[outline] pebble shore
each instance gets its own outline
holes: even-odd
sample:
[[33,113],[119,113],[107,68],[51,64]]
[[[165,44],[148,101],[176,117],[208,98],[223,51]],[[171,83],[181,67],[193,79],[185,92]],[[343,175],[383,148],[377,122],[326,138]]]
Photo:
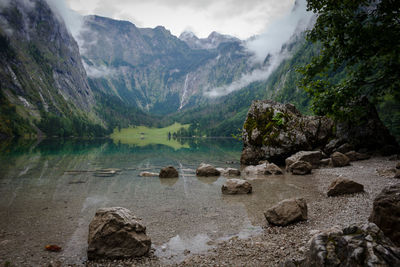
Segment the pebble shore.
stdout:
[[[378,174],[385,170],[389,170],[395,167],[397,161],[390,161],[386,156],[362,161],[352,162],[350,166],[339,168],[324,168],[313,170],[313,178],[318,187],[319,195],[311,201],[308,200],[308,220],[285,227],[268,226],[265,221],[263,234],[246,239],[240,239],[234,236],[228,240],[217,243],[215,247],[204,254],[192,255],[188,252],[185,260],[179,263],[167,264],[161,259],[156,258],[152,252],[149,257],[120,261],[87,262],[86,265],[91,267],[98,266],[186,266],[277,266],[287,260],[303,258],[308,246],[308,242],[312,236],[320,231],[337,226],[342,228],[353,224],[361,225],[367,221],[372,209],[372,204],[375,197],[383,188],[400,182],[392,176]],[[326,192],[331,182],[339,177],[347,178],[364,185],[365,193],[346,195],[335,197],[327,197]]]

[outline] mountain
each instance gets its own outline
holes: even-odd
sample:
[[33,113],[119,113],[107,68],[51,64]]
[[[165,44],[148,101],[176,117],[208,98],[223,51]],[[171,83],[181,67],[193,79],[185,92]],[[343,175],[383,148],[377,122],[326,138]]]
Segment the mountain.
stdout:
[[0,7],[0,110],[0,132],[4,135],[8,136],[30,134],[40,134],[44,132],[48,135],[93,135],[95,131],[103,135],[103,128],[98,124],[102,122],[93,111],[95,103],[94,94],[88,83],[85,70],[81,61],[78,45],[65,26],[64,22],[52,12],[46,1],[40,0],[34,2],[19,0],[10,0],[7,4],[3,3]]
[[[310,57],[319,52],[319,47],[306,41],[303,33],[293,36],[288,42],[283,45],[279,55],[290,55],[285,58],[269,76],[265,81],[260,81],[254,82],[237,91],[221,97],[212,103],[205,103],[195,107],[171,115],[172,119],[186,124],[191,123],[190,132],[181,133],[182,135],[213,136],[240,136],[241,130],[249,108],[253,100],[264,99],[270,99],[286,103],[290,102],[295,105],[301,111],[307,114],[311,113],[309,99],[306,92],[297,87],[297,82],[301,75],[296,69],[310,62]],[[272,59],[267,56],[266,65]]]
[[240,43],[243,42],[239,39],[235,37],[218,33],[214,31],[206,38],[198,38],[193,32],[187,31],[183,31],[179,37],[179,39],[185,42],[190,48],[195,49],[214,49],[218,48],[219,45],[223,43]]
[[149,28],[139,28],[127,21],[120,21],[98,16],[87,16],[85,19],[84,30],[80,33],[79,42],[82,56],[92,89],[100,91],[107,95],[117,96],[123,102],[154,114],[167,114],[208,101],[203,93],[213,88],[227,84],[237,79],[244,73],[251,71],[254,67],[249,61],[251,56],[242,45],[240,40],[213,33],[203,42],[207,49],[192,46],[188,40],[184,41],[174,36],[163,27],[159,26],[153,29]]

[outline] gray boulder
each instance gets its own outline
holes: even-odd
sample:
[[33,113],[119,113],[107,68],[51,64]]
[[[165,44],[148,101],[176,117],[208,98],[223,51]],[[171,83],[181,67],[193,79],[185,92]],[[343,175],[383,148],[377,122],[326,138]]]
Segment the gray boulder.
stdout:
[[222,187],[221,190],[223,194],[248,194],[252,192],[252,187],[250,183],[248,181],[239,179],[228,179]]
[[307,206],[306,201],[302,198],[295,198],[291,199],[287,199],[280,202],[276,205],[266,211],[264,214],[268,223],[273,225],[284,226],[300,221],[307,220]]
[[336,149],[335,148],[335,152],[339,152],[343,154],[344,154],[353,150],[354,150],[354,149],[353,145],[349,144],[350,143],[347,143],[343,144]]
[[376,197],[373,203],[373,209],[369,220],[374,223],[382,230],[384,234],[388,237],[398,246],[400,246],[400,183],[389,187],[384,188],[380,194]]
[[97,210],[95,216],[89,226],[88,247],[87,251],[88,259],[91,260],[106,258],[107,259],[117,259],[137,257],[145,255],[149,252],[151,245],[151,240],[146,234],[146,227],[142,224],[141,220],[134,216],[132,212],[127,209],[120,207],[113,207],[111,208],[104,208]]
[[233,168],[216,168],[222,175],[229,176],[240,176],[241,173],[240,170]]
[[199,167],[196,170],[196,175],[199,176],[207,177],[214,176],[219,176],[221,173],[216,168],[209,164],[201,163]]
[[326,159],[321,159],[320,162],[320,166],[328,166],[332,165],[331,160],[330,158],[324,158]]
[[286,159],[285,162],[287,168],[292,164],[295,162],[299,161],[303,161],[307,162],[311,164],[313,168],[318,168],[320,164],[320,160],[322,159],[323,155],[321,151],[300,151]]
[[339,152],[334,152],[331,156],[331,160],[333,167],[343,167],[349,165],[350,161],[350,159],[345,155]]
[[177,170],[172,166],[168,166],[161,169],[159,175],[160,178],[175,178],[179,177],[179,174]]
[[241,163],[247,165],[256,164],[261,160],[268,160],[279,164],[284,163],[285,159],[291,155],[301,150],[312,150],[320,146],[324,146],[329,138],[332,137],[334,122],[326,117],[310,116],[303,116],[292,104],[282,104],[268,100],[253,101],[253,102],[248,112],[246,120],[244,124],[243,135],[244,148],[242,154]]
[[266,167],[264,174],[267,175],[279,175],[283,174],[283,173],[282,169],[275,164],[273,163],[269,163],[271,164],[267,164]]
[[364,192],[364,187],[363,185],[348,179],[341,178],[337,178],[339,179],[334,180],[329,187],[327,193],[328,196],[334,196],[346,194],[350,194],[355,193]]
[[249,175],[263,175],[267,170],[267,164],[265,163],[262,164],[254,166],[252,165],[248,166],[243,169],[243,173],[248,176]]
[[310,174],[312,170],[312,166],[310,163],[303,161],[297,161],[289,166],[287,169],[290,172],[295,175],[301,175]]
[[399,153],[399,145],[389,131],[384,125],[380,119],[375,106],[368,101],[367,97],[364,97],[354,104],[363,109],[361,117],[357,118],[357,124],[353,121],[336,123],[336,132],[335,134],[337,139],[343,141],[338,144],[350,143],[354,148],[354,150],[360,151],[360,149],[364,149],[367,151],[377,151],[384,155],[389,155]]
[[344,154],[349,158],[350,161],[354,161],[365,160],[370,158],[370,155],[366,154],[353,151],[350,151]]
[[344,266],[353,266],[357,267],[366,266],[400,266],[400,248],[396,247],[383,233],[374,223],[369,223],[360,227],[356,226],[352,226],[342,229],[332,229],[316,235],[310,240],[310,250],[307,252],[305,260],[297,266],[318,267],[322,266],[329,267]]

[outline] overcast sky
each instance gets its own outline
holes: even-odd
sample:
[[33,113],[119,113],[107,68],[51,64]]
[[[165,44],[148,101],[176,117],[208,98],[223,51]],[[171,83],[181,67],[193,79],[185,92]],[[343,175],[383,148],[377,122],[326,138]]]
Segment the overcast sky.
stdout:
[[294,4],[295,0],[66,0],[67,4],[74,10],[83,15],[94,14],[133,22],[139,27],[154,27],[161,25],[170,30],[174,35],[179,36],[182,31],[187,30],[193,31],[199,37],[206,37],[213,31],[235,36],[241,39],[245,39],[251,36],[264,32],[273,21],[285,15],[290,11]]

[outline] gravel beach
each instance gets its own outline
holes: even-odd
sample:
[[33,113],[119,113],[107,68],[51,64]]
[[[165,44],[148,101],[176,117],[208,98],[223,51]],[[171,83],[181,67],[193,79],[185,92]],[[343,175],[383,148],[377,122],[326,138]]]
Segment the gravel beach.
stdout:
[[[395,167],[397,161],[391,161],[386,157],[376,157],[365,161],[352,162],[350,166],[339,168],[324,168],[313,170],[313,175],[303,176],[317,186],[319,194],[311,200],[306,198],[308,203],[308,219],[309,220],[285,227],[268,226],[266,221],[259,223],[263,225],[263,234],[245,239],[234,237],[217,243],[214,248],[204,254],[192,255],[188,250],[186,259],[180,263],[168,264],[158,259],[153,254],[148,257],[135,260],[120,261],[88,262],[86,266],[234,266],[276,266],[290,259],[301,259],[308,248],[307,243],[311,237],[320,231],[335,226],[343,227],[354,224],[360,225],[366,222],[371,212],[373,200],[384,187],[398,183],[398,179],[392,178],[390,169]],[[339,177],[348,178],[364,185],[365,193],[346,195],[335,197],[327,197],[326,192],[331,182]]]

